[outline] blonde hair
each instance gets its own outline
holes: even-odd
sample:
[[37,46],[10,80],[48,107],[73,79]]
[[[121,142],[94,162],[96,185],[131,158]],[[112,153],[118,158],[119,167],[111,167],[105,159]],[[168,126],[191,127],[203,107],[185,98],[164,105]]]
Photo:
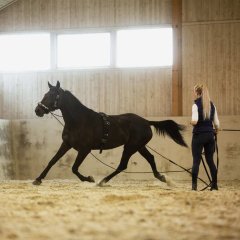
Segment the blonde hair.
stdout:
[[206,119],[210,119],[210,112],[211,108],[209,92],[207,86],[203,83],[199,84],[197,84],[194,86],[194,90],[197,94],[197,95],[202,97],[203,114],[203,118],[204,120]]

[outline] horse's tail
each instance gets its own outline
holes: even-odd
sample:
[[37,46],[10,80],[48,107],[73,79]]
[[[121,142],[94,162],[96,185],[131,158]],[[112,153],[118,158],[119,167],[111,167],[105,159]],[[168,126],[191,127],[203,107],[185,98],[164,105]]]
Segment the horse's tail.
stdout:
[[181,131],[184,131],[186,127],[184,125],[180,125],[175,122],[176,121],[170,120],[165,120],[163,121],[149,121],[150,125],[154,126],[155,130],[156,130],[157,134],[165,136],[166,133],[170,138],[171,138],[178,144],[182,146],[188,147],[183,138]]

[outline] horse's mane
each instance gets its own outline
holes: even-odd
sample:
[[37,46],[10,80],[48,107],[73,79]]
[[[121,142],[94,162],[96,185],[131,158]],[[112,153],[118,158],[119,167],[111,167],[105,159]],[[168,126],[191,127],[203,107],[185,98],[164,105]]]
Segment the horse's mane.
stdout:
[[68,90],[64,90],[64,103],[67,107],[67,108],[71,114],[71,115],[75,120],[75,118],[79,118],[80,115],[87,112],[92,111],[92,110],[88,108],[80,102],[80,100],[76,97],[69,91]]
[[68,98],[67,99],[68,101],[72,101],[73,103],[77,105],[81,105],[84,106],[77,97],[74,96],[70,91],[66,90],[64,90],[64,96]]

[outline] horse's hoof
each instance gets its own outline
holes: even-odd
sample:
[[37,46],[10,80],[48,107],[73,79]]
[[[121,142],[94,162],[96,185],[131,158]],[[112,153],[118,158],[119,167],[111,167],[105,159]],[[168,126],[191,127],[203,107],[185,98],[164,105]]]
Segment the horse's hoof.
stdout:
[[159,179],[161,181],[166,183],[166,179],[164,175],[161,175]]
[[95,182],[94,178],[92,176],[88,176],[87,179],[88,182]]
[[97,184],[98,187],[103,187],[105,185],[105,181],[103,180],[98,183]]
[[42,181],[37,179],[35,180],[34,180],[32,184],[35,185],[39,185],[43,182]]

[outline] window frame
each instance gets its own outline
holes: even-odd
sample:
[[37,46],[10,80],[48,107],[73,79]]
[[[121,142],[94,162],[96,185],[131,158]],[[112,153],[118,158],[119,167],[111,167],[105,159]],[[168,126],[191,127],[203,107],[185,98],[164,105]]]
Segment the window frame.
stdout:
[[[167,66],[146,66],[134,67],[136,66],[130,67],[118,67],[116,63],[117,61],[117,31],[122,30],[137,30],[163,28],[171,28],[173,29],[172,25],[168,24],[159,24],[155,25],[150,25],[128,26],[113,27],[101,28],[94,28],[96,27],[91,28],[73,29],[55,30],[33,31],[29,32],[29,31],[5,32],[0,32],[0,35],[21,34],[37,34],[46,33],[50,34],[50,66],[49,70],[39,70],[17,71],[18,72],[56,72],[79,71],[90,71],[112,69],[124,70],[143,69],[151,69],[172,68],[174,64]],[[87,34],[89,33],[110,33],[110,62],[109,66],[100,67],[80,68],[57,68],[57,36],[65,34]],[[4,73],[8,73],[10,71],[1,71],[0,74]],[[174,50],[172,44],[172,52]],[[174,35],[171,37],[174,38]],[[12,71],[9,73],[13,73]]]

